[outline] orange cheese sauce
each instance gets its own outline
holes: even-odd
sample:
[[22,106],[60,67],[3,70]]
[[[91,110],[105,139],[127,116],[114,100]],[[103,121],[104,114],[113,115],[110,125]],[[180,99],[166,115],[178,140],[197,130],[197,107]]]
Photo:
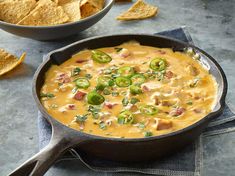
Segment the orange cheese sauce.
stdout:
[[[128,42],[116,47],[100,48],[100,50],[108,54],[113,60],[108,63],[98,63],[91,59],[92,54],[91,50],[84,50],[76,54],[61,65],[53,65],[47,72],[45,76],[45,82],[41,90],[41,94],[53,94],[53,97],[42,97],[41,102],[51,116],[60,122],[74,129],[100,136],[130,138],[140,138],[146,136],[156,136],[172,132],[186,127],[196,122],[204,117],[213,110],[214,105],[217,98],[217,84],[214,78],[209,74],[207,69],[201,65],[199,61],[193,58],[188,54],[180,52],[174,52],[168,48],[159,48],[141,45],[135,42]],[[109,76],[116,73],[119,68],[124,66],[128,66],[134,69],[136,73],[143,74],[146,78],[145,82],[139,86],[142,92],[136,95],[130,93],[130,86],[126,87],[120,87],[114,84],[113,86],[108,88],[111,94],[106,96],[102,91],[96,91],[106,99],[101,105],[90,105],[87,100],[87,94],[95,89],[98,78],[105,75],[105,71],[110,70],[110,68],[114,68]],[[162,73],[151,73],[155,70],[150,69],[150,62],[155,58],[163,58],[166,62],[166,66]],[[133,120],[131,123],[123,124],[118,123],[118,115],[125,110],[131,112],[133,116]],[[81,77],[86,77],[90,84],[88,88],[77,88],[75,80]],[[154,115],[145,114],[140,110],[143,105],[152,105],[158,110]],[[89,105],[99,109],[98,116],[94,118],[92,114],[88,111]],[[82,122],[75,119],[78,115],[82,116],[86,114],[86,119]],[[81,71],[77,75],[73,76],[73,70],[78,67]],[[85,94],[78,100],[75,96],[79,91]],[[139,100],[134,105],[130,103],[131,98],[135,98]],[[129,101],[125,107],[122,102],[125,97]],[[116,48],[123,48],[121,50]]]

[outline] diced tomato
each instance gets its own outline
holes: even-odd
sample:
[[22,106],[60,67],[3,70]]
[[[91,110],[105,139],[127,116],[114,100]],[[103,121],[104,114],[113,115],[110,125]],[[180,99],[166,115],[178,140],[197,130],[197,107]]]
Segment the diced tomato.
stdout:
[[85,98],[86,93],[85,92],[77,91],[75,95],[74,94],[74,99],[79,100],[79,101],[83,100],[84,96]]

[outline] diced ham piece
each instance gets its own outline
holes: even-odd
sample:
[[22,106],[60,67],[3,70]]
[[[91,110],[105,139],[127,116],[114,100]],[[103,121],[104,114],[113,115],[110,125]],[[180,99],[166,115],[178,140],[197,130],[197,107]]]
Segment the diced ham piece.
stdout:
[[140,72],[141,70],[139,66],[135,66],[134,68],[135,72]]
[[67,109],[71,110],[75,110],[76,108],[74,104],[68,104],[67,107]]
[[151,90],[145,85],[142,86],[142,91],[145,92],[149,92]]
[[171,79],[174,75],[172,71],[167,71],[165,74],[165,76],[169,79]]
[[87,62],[89,60],[83,59],[79,59],[75,61],[77,62],[75,63],[80,63]]
[[202,109],[197,108],[193,110],[194,112],[200,114],[198,113],[202,113]]
[[130,110],[132,112],[136,112],[138,109],[139,108],[135,105],[131,105]]
[[163,130],[171,128],[173,124],[171,120],[162,119],[158,118],[154,118],[155,122],[155,126],[156,130]]
[[131,54],[129,50],[125,48],[123,48],[119,53],[120,56],[124,58],[128,57],[129,55],[130,57],[130,53]]
[[158,53],[163,55],[167,53],[166,52],[162,50],[157,50],[157,54]]
[[86,93],[85,92],[77,91],[75,95],[74,94],[74,99],[79,101],[83,100],[84,96],[85,98]]
[[154,103],[155,105],[159,105],[160,102],[158,97],[156,96],[154,96]]
[[67,74],[63,73],[61,75],[60,73],[56,79],[63,83],[67,83],[71,82],[71,80],[69,76]]
[[170,112],[170,115],[174,116],[178,116],[184,113],[185,111],[185,109],[181,107],[177,107],[179,108],[176,108]]
[[109,109],[111,109],[116,105],[118,104],[114,103],[104,102],[106,103],[103,105]]

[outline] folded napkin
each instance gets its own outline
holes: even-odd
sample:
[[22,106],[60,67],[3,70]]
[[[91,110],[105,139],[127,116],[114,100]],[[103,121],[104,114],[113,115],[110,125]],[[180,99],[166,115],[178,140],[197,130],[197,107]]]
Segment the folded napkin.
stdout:
[[[139,163],[131,163],[127,164],[119,162],[115,162],[106,160],[102,160],[97,158],[89,158],[78,151],[72,149],[59,159],[58,162],[65,162],[69,160],[74,160],[74,162],[80,160],[79,164],[85,164],[89,168],[95,171],[103,172],[100,174],[103,175],[105,171],[107,175],[115,175],[119,173],[124,176],[124,171],[128,175],[145,174],[160,175],[173,176],[187,175],[185,176],[201,175],[202,157],[202,138],[206,136],[214,135],[228,132],[235,131],[235,109],[228,102],[222,115],[212,121],[201,136],[192,144],[186,147],[182,150],[175,154],[155,161]],[[49,123],[43,118],[41,113],[39,111],[38,120],[39,142],[39,148],[41,149],[46,146],[49,142],[51,137],[51,127]],[[174,38],[193,44],[192,38],[189,33],[185,27],[175,29],[158,33],[160,35],[168,36]],[[90,173],[89,171],[89,175],[99,175],[99,173]]]

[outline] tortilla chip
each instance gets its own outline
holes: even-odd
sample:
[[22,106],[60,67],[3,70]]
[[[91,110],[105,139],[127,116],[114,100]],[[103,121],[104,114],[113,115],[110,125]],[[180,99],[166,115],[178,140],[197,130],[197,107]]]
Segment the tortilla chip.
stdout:
[[24,25],[41,26],[45,26],[61,24],[66,22],[70,19],[64,11],[62,7],[56,5],[56,3],[55,3],[50,0],[39,0],[37,3],[37,5],[34,10],[33,10],[25,17],[20,21],[16,24]]
[[60,5],[68,16],[70,18],[69,21],[70,22],[79,21],[77,20],[81,19],[80,6],[81,1],[79,0],[59,0],[58,5]]
[[158,12],[158,8],[154,6],[150,5],[146,3],[142,0],[139,0],[127,11],[123,13],[119,16],[118,15],[117,20],[135,20],[149,18],[155,16]]
[[12,23],[16,24],[17,23],[23,18],[30,13],[30,12],[36,5],[36,0],[6,0],[0,2],[0,19],[6,22]]
[[19,60],[17,57],[16,57],[8,53],[3,49],[0,49],[0,76],[12,70],[13,69],[17,66],[24,61],[26,54],[27,53],[23,53],[21,57],[20,58]]
[[81,17],[84,18],[92,15],[98,12],[103,8],[104,4],[104,0],[82,0],[81,3],[80,9],[81,11]]

